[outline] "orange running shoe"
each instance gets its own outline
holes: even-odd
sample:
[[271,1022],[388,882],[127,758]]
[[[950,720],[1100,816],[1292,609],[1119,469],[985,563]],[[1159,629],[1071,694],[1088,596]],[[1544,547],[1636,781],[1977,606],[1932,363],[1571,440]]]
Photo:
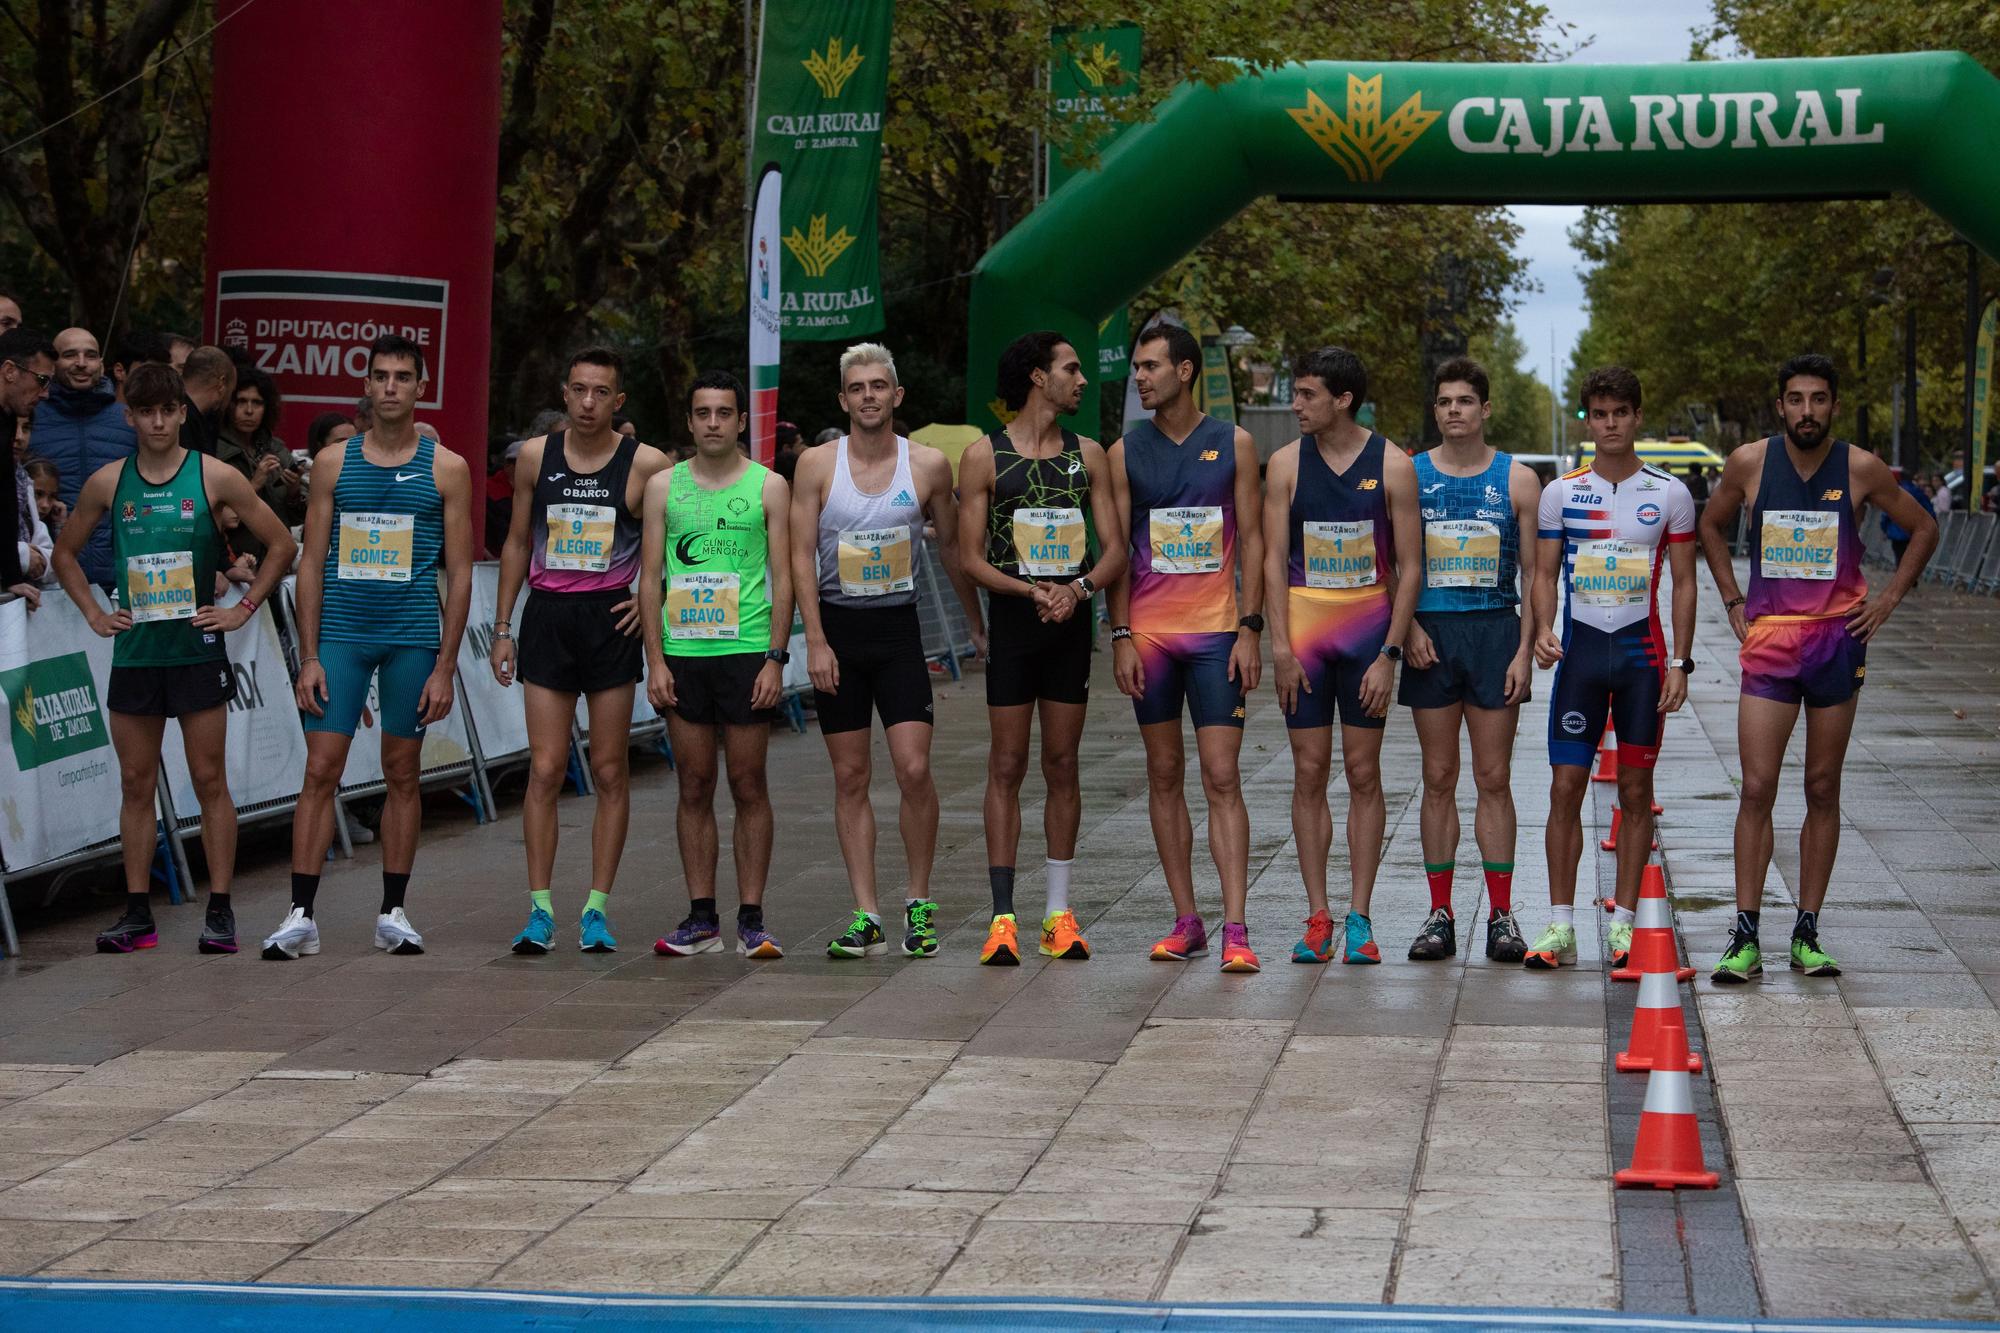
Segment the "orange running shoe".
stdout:
[[1223,930],[1223,959],[1220,969],[1226,972],[1260,972],[1259,960],[1247,942],[1247,926],[1241,923],[1225,923]]
[[980,952],[979,960],[982,965],[1007,966],[1018,966],[1020,961],[1016,917],[1010,913],[993,917],[988,936]]
[[1329,913],[1323,910],[1315,913],[1306,920],[1304,937],[1293,946],[1292,962],[1306,964],[1324,964],[1330,959],[1332,952],[1333,927]]
[[1072,911],[1065,909],[1051,915],[1044,921],[1040,945],[1041,954],[1048,957],[1075,960],[1087,960],[1090,956],[1090,950],[1087,942],[1080,933],[1079,927]]
[[1153,961],[1184,961],[1188,958],[1205,955],[1207,951],[1207,940],[1204,923],[1197,913],[1177,918],[1170,932],[1153,946],[1150,956]]

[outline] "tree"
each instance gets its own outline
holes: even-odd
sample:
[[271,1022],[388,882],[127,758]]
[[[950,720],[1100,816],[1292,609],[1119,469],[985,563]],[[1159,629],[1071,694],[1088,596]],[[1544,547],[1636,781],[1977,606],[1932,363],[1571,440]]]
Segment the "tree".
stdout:
[[1512,453],[1550,453],[1551,389],[1537,376],[1520,368],[1528,348],[1511,322],[1501,322],[1491,332],[1473,337],[1468,352],[1485,367],[1489,375],[1491,412],[1485,435],[1496,447]]

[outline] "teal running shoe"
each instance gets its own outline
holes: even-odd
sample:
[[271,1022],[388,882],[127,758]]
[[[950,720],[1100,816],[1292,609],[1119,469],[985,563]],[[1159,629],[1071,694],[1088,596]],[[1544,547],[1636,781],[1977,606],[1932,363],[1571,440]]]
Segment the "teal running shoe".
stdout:
[[1757,938],[1732,930],[1727,946],[1711,977],[1712,983],[1720,985],[1741,985],[1763,974],[1760,949]]
[[607,953],[616,951],[616,941],[609,931],[607,919],[602,911],[591,909],[583,913],[579,922],[579,949],[584,952]]
[[907,957],[931,957],[939,951],[939,940],[934,920],[938,904],[929,900],[918,900],[906,904],[906,933],[902,948]]
[[846,932],[828,942],[827,955],[835,959],[856,959],[886,953],[888,945],[880,924],[867,913],[857,909]]
[[1815,977],[1832,977],[1840,975],[1841,970],[1837,962],[1820,948],[1816,934],[1804,936],[1795,935],[1790,942],[1790,969]]
[[1553,922],[1547,926],[1527,952],[1523,960],[1525,968],[1532,970],[1555,970],[1562,966],[1575,966],[1577,962],[1577,936],[1573,926]]
[[1372,925],[1369,918],[1351,911],[1345,915],[1343,962],[1347,964],[1379,964],[1381,960],[1380,952],[1372,934]]
[[511,947],[514,954],[539,956],[547,954],[552,946],[554,935],[554,925],[552,915],[536,906],[532,911],[527,925],[514,939]]

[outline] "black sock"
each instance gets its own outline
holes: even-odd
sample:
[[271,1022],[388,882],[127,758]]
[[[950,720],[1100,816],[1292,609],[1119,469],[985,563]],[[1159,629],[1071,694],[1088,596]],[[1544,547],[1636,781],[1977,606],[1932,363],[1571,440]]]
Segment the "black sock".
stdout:
[[150,892],[134,893],[127,893],[127,916],[148,921],[152,920],[150,908]]
[[691,899],[690,917],[711,924],[719,924],[719,916],[716,899],[712,897]]
[[740,904],[738,911],[738,929],[744,931],[761,931],[764,927],[763,910],[761,904]]
[[1735,929],[1738,934],[1753,940],[1758,937],[1761,911],[1745,911],[1739,910],[1736,917]]
[[398,873],[385,871],[382,875],[383,883],[383,891],[381,913],[385,914],[404,906],[408,884],[411,877],[409,872]]
[[1015,912],[1013,898],[1016,872],[1013,866],[988,866],[994,916],[1011,914]]
[[308,918],[313,918],[314,902],[321,877],[316,874],[302,874],[294,871],[291,876],[292,883],[291,900],[293,907],[302,909]]
[[1817,935],[1817,912],[1810,912],[1799,910],[1793,933],[1793,938],[1816,939]]

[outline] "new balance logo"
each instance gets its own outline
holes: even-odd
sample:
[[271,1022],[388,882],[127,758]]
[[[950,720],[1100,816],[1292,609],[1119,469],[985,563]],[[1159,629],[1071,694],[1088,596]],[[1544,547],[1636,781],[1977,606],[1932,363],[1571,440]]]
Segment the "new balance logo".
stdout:
[[1215,450],[1203,450],[1200,455],[1200,461],[1216,461],[1219,456],[1219,451]]
[[899,490],[891,502],[900,506],[913,506],[916,502],[907,490]]

